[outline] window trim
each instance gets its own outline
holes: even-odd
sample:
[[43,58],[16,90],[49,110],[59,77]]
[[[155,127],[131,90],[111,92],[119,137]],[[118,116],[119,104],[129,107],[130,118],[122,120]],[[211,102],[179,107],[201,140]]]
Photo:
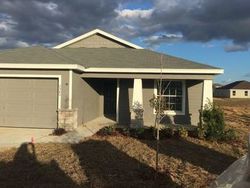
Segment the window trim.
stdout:
[[[167,115],[185,115],[186,101],[186,81],[184,80],[171,80],[163,79],[163,81],[175,81],[182,82],[182,111],[171,110],[167,110],[163,112]],[[154,80],[154,95],[157,96],[157,81],[159,80]],[[153,110],[153,114],[156,114],[156,110],[154,108]]]

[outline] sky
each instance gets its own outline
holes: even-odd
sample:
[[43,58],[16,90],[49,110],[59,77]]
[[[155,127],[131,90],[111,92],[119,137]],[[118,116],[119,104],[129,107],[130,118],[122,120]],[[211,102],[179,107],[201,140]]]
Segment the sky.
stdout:
[[149,49],[222,68],[224,69],[225,73],[215,78],[215,82],[224,84],[239,80],[250,80],[250,1],[248,0],[90,0],[0,0],[0,49],[26,47],[39,45],[50,47],[68,40],[80,35],[93,29],[98,28],[141,46]]

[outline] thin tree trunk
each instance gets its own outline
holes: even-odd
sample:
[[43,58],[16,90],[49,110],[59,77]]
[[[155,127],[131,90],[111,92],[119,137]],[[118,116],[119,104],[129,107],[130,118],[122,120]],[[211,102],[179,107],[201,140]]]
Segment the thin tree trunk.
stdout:
[[162,100],[162,60],[163,56],[161,55],[160,63],[161,73],[159,85],[159,96],[158,109],[156,115],[156,122],[155,120],[156,126],[156,155],[156,172],[155,177],[156,179],[159,169],[159,141],[160,137],[159,133],[160,129],[159,125],[161,120],[160,116],[161,116]]

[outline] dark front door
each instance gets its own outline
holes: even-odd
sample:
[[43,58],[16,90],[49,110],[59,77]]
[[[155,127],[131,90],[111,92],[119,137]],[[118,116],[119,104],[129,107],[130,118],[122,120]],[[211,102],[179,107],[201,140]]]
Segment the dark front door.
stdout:
[[104,113],[106,116],[110,116],[115,117],[116,113],[116,93],[117,85],[116,80],[106,80],[104,83]]

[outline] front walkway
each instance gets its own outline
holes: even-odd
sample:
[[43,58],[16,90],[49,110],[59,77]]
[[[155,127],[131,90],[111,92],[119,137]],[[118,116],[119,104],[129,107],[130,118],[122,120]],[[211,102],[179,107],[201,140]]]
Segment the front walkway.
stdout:
[[112,125],[116,123],[115,121],[108,119],[104,117],[99,117],[89,122],[82,126],[80,126],[75,130],[71,132],[65,134],[61,136],[51,136],[52,130],[50,129],[39,129],[17,128],[0,128],[0,150],[6,148],[13,147],[17,147],[21,145],[23,143],[31,142],[32,137],[35,144],[36,143],[47,143],[51,142],[56,143],[77,143],[84,139],[85,138],[91,136],[97,132],[97,131],[106,126]]

